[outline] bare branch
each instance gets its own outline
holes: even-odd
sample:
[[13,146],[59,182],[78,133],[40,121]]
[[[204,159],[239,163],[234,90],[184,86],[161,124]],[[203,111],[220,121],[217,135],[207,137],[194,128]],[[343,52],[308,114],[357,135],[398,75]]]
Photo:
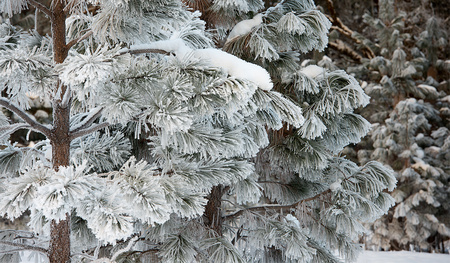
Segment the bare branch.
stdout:
[[45,14],[50,18],[51,18],[52,14],[52,12],[43,4],[35,0],[28,0],[28,3],[33,6],[37,9]]
[[166,55],[171,55],[172,53],[166,51],[161,49],[123,49],[119,51],[118,55],[131,54],[139,54],[150,53],[154,53]]
[[41,247],[39,247],[23,244],[7,241],[0,241],[0,244],[9,246],[18,247],[22,249],[23,250],[29,250],[36,251],[46,254],[49,252],[47,250]]
[[361,63],[362,59],[363,59],[361,55],[360,55],[350,47],[347,45],[342,41],[338,39],[336,42],[329,42],[328,45],[332,48],[333,48],[342,53],[348,56],[354,60],[359,63]]
[[89,115],[85,117],[85,119],[74,127],[71,131],[73,133],[77,132],[88,127],[98,118],[99,118],[103,110],[103,108],[99,107],[94,109],[89,113]]
[[76,132],[70,132],[70,140],[72,140],[76,138],[81,137],[85,135],[89,134],[101,129],[108,127],[111,124],[107,122],[102,122],[104,123],[97,124],[85,129],[80,130]]
[[85,33],[85,34],[78,38],[71,40],[68,44],[67,42],[66,48],[69,49],[76,44],[79,43],[84,40],[91,36],[94,33],[92,32],[94,31],[90,30]]
[[0,106],[2,106],[11,111],[17,115],[28,124],[30,125],[30,128],[43,134],[47,137],[50,137],[51,131],[50,129],[34,120],[31,116],[17,106],[13,104],[8,100],[4,98],[0,98]]
[[240,210],[234,213],[227,215],[223,217],[223,220],[229,220],[241,215],[242,214],[247,211],[257,211],[276,210],[289,209],[294,208],[303,203],[311,201],[316,199],[331,192],[330,188],[327,190],[322,192],[310,198],[304,199],[300,201],[293,204],[287,205],[268,205],[251,207],[243,209]]

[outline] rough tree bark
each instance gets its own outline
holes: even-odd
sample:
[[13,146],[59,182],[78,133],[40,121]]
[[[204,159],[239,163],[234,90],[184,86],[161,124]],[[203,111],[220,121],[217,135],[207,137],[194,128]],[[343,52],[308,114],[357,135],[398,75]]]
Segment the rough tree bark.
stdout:
[[[52,161],[53,167],[56,171],[62,166],[68,166],[70,159],[70,136],[69,132],[70,126],[70,104],[62,105],[63,97],[67,89],[59,80],[55,89],[60,89],[60,92],[55,92],[60,97],[55,97],[53,101],[53,127],[51,135],[49,139],[52,146]],[[50,243],[48,251],[49,263],[63,263],[70,262],[70,215],[66,214],[66,219],[58,222],[54,220],[51,222],[50,239]],[[65,0],[57,0],[52,2],[51,11],[51,19],[54,61],[58,64],[64,62],[67,56],[68,52],[66,44],[66,30],[65,26],[66,14],[64,10],[65,4]]]

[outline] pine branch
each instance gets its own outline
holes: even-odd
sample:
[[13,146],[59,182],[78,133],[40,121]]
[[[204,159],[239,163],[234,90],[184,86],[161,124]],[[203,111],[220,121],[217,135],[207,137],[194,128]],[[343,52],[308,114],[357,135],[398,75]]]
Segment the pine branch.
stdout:
[[322,192],[310,198],[305,199],[290,205],[267,205],[251,207],[243,209],[240,210],[232,214],[227,215],[223,217],[224,221],[232,219],[239,216],[245,212],[248,211],[265,211],[268,209],[276,210],[289,209],[294,208],[303,203],[311,201],[316,199],[331,192],[330,188],[327,190]]
[[39,247],[23,244],[16,243],[8,241],[0,241],[0,244],[9,246],[18,247],[22,249],[20,250],[31,250],[40,252],[45,254],[49,253],[47,252],[49,251],[41,247]]
[[70,137],[70,140],[87,135],[101,129],[108,127],[111,124],[107,122],[104,122],[102,123],[90,126],[89,128],[78,130],[80,131],[75,132],[71,132],[69,133]]
[[28,3],[33,6],[37,9],[45,14],[50,18],[51,18],[52,14],[52,12],[43,4],[37,1],[33,0],[28,0]]
[[68,43],[66,44],[66,48],[69,49],[76,44],[79,43],[84,40],[91,36],[94,33],[92,32],[94,31],[90,30],[85,33],[85,34],[78,38],[72,40]]
[[47,137],[50,137],[51,131],[50,129],[31,118],[31,116],[17,106],[13,104],[8,100],[4,98],[0,98],[0,106],[2,106],[11,111],[17,115],[29,125],[30,125],[30,128],[43,134]]

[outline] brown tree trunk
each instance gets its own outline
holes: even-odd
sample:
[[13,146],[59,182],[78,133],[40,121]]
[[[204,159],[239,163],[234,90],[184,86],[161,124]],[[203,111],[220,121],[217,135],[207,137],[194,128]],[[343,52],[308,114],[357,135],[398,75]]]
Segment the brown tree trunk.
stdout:
[[223,219],[221,213],[221,200],[224,193],[224,188],[220,185],[218,186],[214,186],[211,191],[207,204],[205,208],[205,212],[204,214],[207,219],[207,221],[205,222],[207,226],[216,232],[219,236],[222,235],[222,223]]
[[52,263],[63,263],[70,262],[70,219],[69,215],[66,215],[66,219],[58,222],[57,224],[54,219],[51,223],[50,244],[48,252],[49,262]]
[[[53,99],[53,128],[51,136],[49,139],[52,146],[52,160],[53,168],[57,171],[62,166],[68,166],[70,163],[70,138],[69,134],[70,124],[70,104],[64,107],[61,103],[67,88],[58,80],[56,89],[60,88],[60,93],[54,92],[61,95]],[[54,220],[51,222],[50,239],[50,243],[48,253],[50,263],[65,263],[70,262],[70,215],[66,213],[66,219],[58,222]],[[52,15],[51,19],[54,61],[58,64],[64,62],[67,56],[68,52],[66,45],[65,23],[66,17],[64,10],[65,4],[63,0],[57,0],[52,3],[51,9]]]

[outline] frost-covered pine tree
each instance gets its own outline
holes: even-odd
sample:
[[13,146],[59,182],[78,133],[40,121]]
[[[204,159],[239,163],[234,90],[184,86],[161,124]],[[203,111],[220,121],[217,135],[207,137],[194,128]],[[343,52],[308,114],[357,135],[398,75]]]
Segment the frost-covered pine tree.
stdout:
[[[448,219],[450,215],[449,196],[450,190],[448,182],[450,175],[450,92],[448,85],[449,63],[438,58],[447,42],[445,31],[441,30],[436,17],[429,17],[423,24],[422,31],[417,38],[404,32],[414,17],[408,16],[403,12],[397,12],[392,8],[394,0],[379,1],[379,17],[364,16],[366,23],[375,29],[378,41],[373,43],[366,38],[365,43],[379,55],[352,69],[355,74],[366,77],[365,91],[372,97],[372,104],[361,112],[375,125],[365,145],[359,145],[358,158],[361,164],[374,159],[390,166],[394,169],[398,183],[397,188],[391,193],[397,203],[388,213],[370,226],[372,232],[368,237],[367,244],[383,250],[420,250],[445,252],[446,248],[444,244],[450,237],[450,225]],[[408,47],[407,42],[415,45]]]
[[[52,27],[50,37],[19,30],[4,19],[0,31],[0,86],[2,90],[0,123],[1,153],[0,214],[12,220],[30,212],[29,232],[1,231],[0,253],[7,256],[21,249],[32,250],[48,256],[50,262],[138,262],[151,259],[163,262],[340,262],[332,252],[337,249],[346,260],[354,260],[359,247],[354,241],[364,230],[362,222],[373,220],[386,212],[394,201],[384,190],[392,190],[395,183],[391,170],[376,162],[370,162],[361,167],[339,155],[345,145],[358,142],[369,130],[370,124],[352,111],[370,102],[355,79],[342,71],[329,71],[314,65],[300,65],[300,53],[325,49],[330,23],[310,0],[285,0],[267,9],[262,1],[90,0],[53,0],[48,7],[37,0],[1,0],[0,11],[6,18],[32,6],[47,16]],[[38,122],[28,113],[30,93],[52,102],[53,122],[47,125]],[[44,135],[46,139],[25,148],[10,141],[10,134],[23,129]]]

